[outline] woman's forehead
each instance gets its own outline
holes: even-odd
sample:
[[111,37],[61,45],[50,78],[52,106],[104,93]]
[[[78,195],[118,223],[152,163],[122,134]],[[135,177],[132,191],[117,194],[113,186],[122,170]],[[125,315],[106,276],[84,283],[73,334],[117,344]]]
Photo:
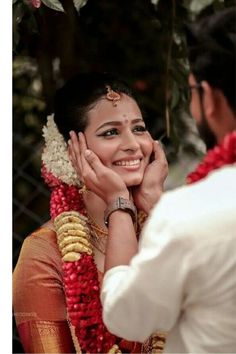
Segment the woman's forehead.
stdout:
[[96,103],[92,108],[91,111],[93,110],[100,109],[107,109],[114,108],[114,110],[121,105],[136,105],[137,107],[137,103],[134,98],[124,93],[121,93],[119,94],[120,98],[114,102],[110,99],[108,99],[106,95],[101,96]]
[[134,99],[126,95],[122,95],[121,99],[117,102],[115,107],[112,102],[106,99],[105,97],[98,101],[96,105],[88,112],[89,124],[95,123],[95,122],[99,123],[103,121],[110,120],[120,120],[128,122],[136,118],[143,118],[139,107]]

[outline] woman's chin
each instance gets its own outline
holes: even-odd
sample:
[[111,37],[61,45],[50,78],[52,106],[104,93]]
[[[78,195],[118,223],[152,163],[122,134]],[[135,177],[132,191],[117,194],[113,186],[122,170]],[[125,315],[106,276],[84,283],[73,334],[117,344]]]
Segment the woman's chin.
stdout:
[[124,181],[127,187],[131,187],[140,185],[142,181],[142,177],[133,177],[128,178],[124,178]]

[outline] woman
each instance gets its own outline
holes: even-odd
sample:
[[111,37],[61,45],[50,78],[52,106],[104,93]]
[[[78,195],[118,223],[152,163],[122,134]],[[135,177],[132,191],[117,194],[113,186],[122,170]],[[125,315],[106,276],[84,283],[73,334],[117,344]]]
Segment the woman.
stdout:
[[[126,84],[109,74],[81,74],[71,79],[56,93],[54,118],[49,116],[47,125],[44,129],[45,147],[42,157],[42,175],[51,189],[51,197],[50,204],[51,220],[28,237],[24,242],[14,274],[14,285],[13,289],[15,317],[21,341],[26,352],[69,353],[73,352],[106,353],[134,353],[160,351],[163,346],[164,338],[160,333],[143,344],[128,342],[109,333],[102,322],[102,311],[99,296],[99,286],[104,270],[107,229],[104,223],[104,213],[106,205],[101,197],[85,188],[84,181],[85,175],[81,174],[79,179],[70,161],[66,142],[70,136],[70,131],[83,132],[82,139],[86,139],[87,146],[97,154],[105,166],[109,167],[114,176],[119,175],[133,197],[136,207],[145,211],[159,198],[167,171],[165,158],[161,149],[152,139],[146,128],[139,108]],[[140,211],[136,230],[137,238],[146,215]]]

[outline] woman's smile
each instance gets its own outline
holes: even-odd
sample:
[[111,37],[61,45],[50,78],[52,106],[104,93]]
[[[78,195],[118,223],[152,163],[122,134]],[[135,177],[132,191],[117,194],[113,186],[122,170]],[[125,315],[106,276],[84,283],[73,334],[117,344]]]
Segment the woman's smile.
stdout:
[[140,184],[142,181],[145,169],[149,162],[150,156],[152,152],[152,140],[146,129],[141,112],[135,101],[130,97],[126,95],[121,95],[121,99],[117,107],[113,107],[108,100],[102,100],[97,104],[95,108],[89,111],[89,124],[85,131],[85,135],[88,147],[96,153],[104,165],[112,169],[119,174],[128,187]]
[[113,165],[124,168],[125,170],[130,171],[138,170],[141,166],[141,163],[142,159],[140,158],[130,158],[128,159],[124,159],[114,162]]

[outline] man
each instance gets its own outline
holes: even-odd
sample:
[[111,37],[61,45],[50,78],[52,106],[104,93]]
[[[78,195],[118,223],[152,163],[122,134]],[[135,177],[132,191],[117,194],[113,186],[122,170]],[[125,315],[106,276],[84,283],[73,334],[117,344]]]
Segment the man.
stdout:
[[153,207],[149,203],[150,215],[144,228],[138,250],[131,216],[135,218],[134,212],[128,202],[126,207],[119,204],[117,197],[129,199],[129,192],[109,178],[108,173],[93,152],[84,149],[83,140],[80,146],[83,166],[86,171],[84,177],[86,185],[101,196],[108,204],[109,233],[106,260],[106,273],[104,278],[101,297],[104,308],[103,319],[109,330],[115,334],[129,340],[144,341],[148,336],[157,331],[168,331],[165,353],[236,353],[236,164],[236,87],[235,64],[236,42],[236,9],[233,7],[203,19],[188,28],[187,33],[190,67],[189,86],[192,94],[190,109],[208,149],[207,155],[194,173],[189,175],[188,182],[195,183],[163,194],[159,202]]

